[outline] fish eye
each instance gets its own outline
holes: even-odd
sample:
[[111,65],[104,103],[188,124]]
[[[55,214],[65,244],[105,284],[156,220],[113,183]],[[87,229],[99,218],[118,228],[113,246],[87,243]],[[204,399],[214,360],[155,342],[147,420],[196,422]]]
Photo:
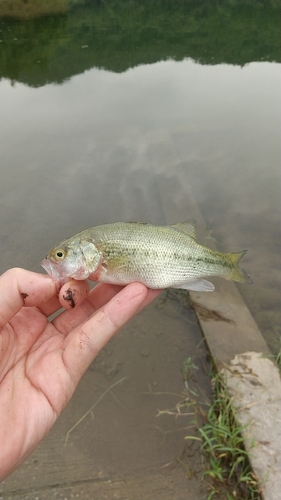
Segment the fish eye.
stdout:
[[55,253],[55,258],[59,260],[63,259],[65,257],[66,253],[63,249],[58,249]]

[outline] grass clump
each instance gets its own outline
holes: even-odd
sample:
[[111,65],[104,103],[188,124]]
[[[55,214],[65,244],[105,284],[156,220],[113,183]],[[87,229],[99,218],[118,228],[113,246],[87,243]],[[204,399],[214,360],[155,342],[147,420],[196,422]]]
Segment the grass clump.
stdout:
[[[198,440],[201,444],[203,463],[203,478],[208,484],[209,493],[208,500],[214,499],[237,500],[260,500],[260,491],[257,479],[251,469],[248,456],[243,443],[242,433],[246,428],[239,425],[235,417],[235,410],[231,403],[223,377],[218,373],[214,373],[212,379],[213,401],[203,408],[197,399],[197,406],[200,406],[200,411],[196,410],[194,423],[197,430],[197,436],[186,436],[185,440]],[[189,357],[183,366],[183,372],[185,388],[189,390],[187,382],[190,377],[190,371],[195,368]],[[194,390],[191,397],[185,399],[186,404],[194,404]]]
[[[192,434],[184,436],[186,442],[199,444],[201,452],[201,460],[200,469],[203,481],[207,484],[208,494],[207,500],[261,500],[261,489],[257,479],[251,468],[247,451],[245,449],[242,434],[247,432],[247,425],[243,427],[237,421],[234,408],[230,398],[222,375],[216,372],[212,374],[212,393],[211,402],[206,400],[206,396],[198,393],[198,385],[196,381],[196,372],[198,368],[189,356],[185,361],[182,368],[184,387],[182,398],[173,409],[158,410],[157,417],[167,415],[184,418],[188,422],[184,429],[192,429]],[[194,448],[183,452],[182,457],[175,460],[184,468],[187,477],[197,477],[199,472],[197,465],[185,467],[184,454],[187,453],[193,457]],[[161,393],[149,392],[156,395]]]

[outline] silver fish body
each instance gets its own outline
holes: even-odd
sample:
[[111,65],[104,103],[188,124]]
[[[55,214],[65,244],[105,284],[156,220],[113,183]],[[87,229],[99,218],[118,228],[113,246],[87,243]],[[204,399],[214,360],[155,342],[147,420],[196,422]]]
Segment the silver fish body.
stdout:
[[50,251],[41,265],[56,281],[65,282],[71,278],[78,279],[90,279],[96,281],[123,285],[136,281],[144,283],[147,287],[155,289],[171,288],[182,288],[201,291],[213,291],[214,285],[202,278],[206,276],[218,276],[231,280],[247,283],[254,283],[250,276],[237,266],[245,251],[228,254],[217,252],[201,245],[196,240],[196,224],[193,219],[179,224],[164,226],[158,226],[142,223],[115,223],[102,225],[87,229],[64,241]]

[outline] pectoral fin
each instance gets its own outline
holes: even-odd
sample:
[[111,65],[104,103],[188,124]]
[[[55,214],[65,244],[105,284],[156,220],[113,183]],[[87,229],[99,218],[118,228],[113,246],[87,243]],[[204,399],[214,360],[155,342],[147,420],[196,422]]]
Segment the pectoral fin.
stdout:
[[196,280],[188,282],[180,286],[173,287],[173,288],[177,288],[202,292],[210,292],[214,290],[215,288],[212,282],[202,279],[198,280]]

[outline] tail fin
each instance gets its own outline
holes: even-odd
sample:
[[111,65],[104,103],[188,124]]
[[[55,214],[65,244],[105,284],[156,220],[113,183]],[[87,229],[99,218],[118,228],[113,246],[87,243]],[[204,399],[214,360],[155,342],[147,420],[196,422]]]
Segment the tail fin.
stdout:
[[254,280],[251,277],[251,276],[238,266],[239,262],[243,256],[244,256],[247,251],[248,250],[242,250],[244,251],[233,253],[229,253],[228,256],[230,261],[232,265],[231,267],[231,271],[229,279],[238,282],[249,284],[254,284]]

